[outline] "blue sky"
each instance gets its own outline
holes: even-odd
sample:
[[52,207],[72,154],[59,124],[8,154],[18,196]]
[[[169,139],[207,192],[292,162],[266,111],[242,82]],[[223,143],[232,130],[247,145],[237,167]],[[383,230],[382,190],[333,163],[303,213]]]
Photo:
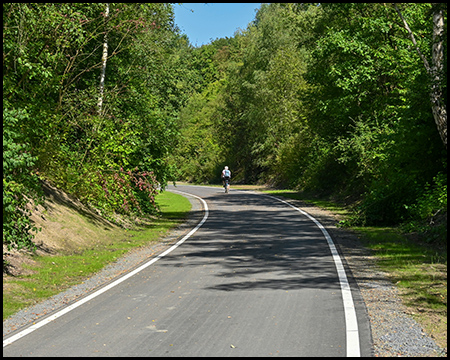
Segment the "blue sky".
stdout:
[[180,5],[174,4],[175,16],[175,22],[183,33],[187,35],[190,41],[193,46],[199,46],[210,43],[211,39],[215,40],[216,38],[233,37],[234,33],[239,28],[243,30],[247,28],[248,23],[254,20],[256,14],[255,9],[259,8],[262,3],[183,3]]

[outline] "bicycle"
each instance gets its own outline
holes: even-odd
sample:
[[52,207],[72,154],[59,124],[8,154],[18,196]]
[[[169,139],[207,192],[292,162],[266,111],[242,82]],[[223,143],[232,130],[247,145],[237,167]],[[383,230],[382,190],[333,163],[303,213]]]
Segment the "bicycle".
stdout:
[[229,181],[229,179],[224,179],[224,183],[225,193],[228,193],[229,191],[230,186]]

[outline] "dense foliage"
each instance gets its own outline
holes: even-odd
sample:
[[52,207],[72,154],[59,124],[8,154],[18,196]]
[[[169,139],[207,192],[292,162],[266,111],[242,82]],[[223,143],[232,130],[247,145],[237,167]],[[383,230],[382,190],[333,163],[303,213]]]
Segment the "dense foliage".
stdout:
[[195,50],[209,72],[209,81],[200,93],[192,96],[180,116],[180,128],[185,138],[183,147],[178,148],[184,179],[199,182],[218,182],[221,165],[229,165],[234,172],[234,181],[265,183],[337,196],[353,203],[355,214],[352,221],[356,224],[388,224],[433,222],[435,214],[446,213],[447,154],[446,146],[436,125],[430,100],[430,88],[433,81],[402,22],[399,11],[415,35],[420,53],[432,64],[432,48],[438,40],[433,34],[433,14],[440,10],[444,15],[445,25],[442,40],[444,51],[443,69],[438,78],[444,101],[440,109],[446,110],[446,4],[402,4],[400,8],[385,4],[341,4],[263,4],[248,27],[226,42],[222,38]]
[[35,199],[36,203],[40,202],[42,196],[37,177],[31,170],[34,166],[36,159],[30,153],[30,148],[21,135],[18,127],[19,123],[27,118],[27,113],[24,111],[11,111],[4,108],[3,115],[3,243],[9,250],[13,247],[22,248],[32,246],[33,233],[37,230],[30,220],[30,210],[28,206],[29,199]]
[[[222,165],[229,165],[233,172],[233,181],[265,184],[317,192],[347,199],[355,205],[354,224],[407,224],[410,230],[437,220],[447,210],[446,117],[447,80],[446,4],[303,4],[283,3],[262,4],[246,29],[238,31],[232,38],[217,39],[206,45],[194,49],[175,26],[172,5],[163,3],[140,4],[68,3],[31,4],[4,3],[3,13],[3,242],[11,247],[32,246],[33,227],[29,220],[28,200],[40,200],[39,181],[47,180],[107,215],[118,213],[129,215],[153,212],[156,188],[176,179],[204,183],[219,182]],[[436,34],[436,14],[443,14],[443,34]],[[444,58],[439,60],[437,45],[442,45]],[[436,120],[436,108],[445,116]]]
[[[189,58],[183,55],[191,48],[186,38],[181,36],[174,25],[173,10],[170,4],[154,4],[54,3],[42,4],[3,3],[3,242],[11,247],[32,245],[33,230],[26,204],[30,199],[39,200],[39,180],[47,180],[107,215],[118,213],[127,215],[155,212],[154,196],[159,185],[163,186],[175,177],[175,170],[168,158],[178,138],[177,114],[198,81],[188,65]],[[104,83],[100,92],[100,75],[105,70]]]

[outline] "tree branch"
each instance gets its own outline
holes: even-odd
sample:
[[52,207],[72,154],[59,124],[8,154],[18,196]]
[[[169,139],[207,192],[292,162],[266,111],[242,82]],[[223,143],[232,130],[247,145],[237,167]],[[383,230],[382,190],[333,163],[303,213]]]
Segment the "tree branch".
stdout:
[[408,32],[414,45],[416,48],[416,50],[423,62],[426,70],[431,76],[431,69],[427,60],[420,50],[415,39],[414,35],[411,30],[408,24],[400,11],[395,3],[393,5],[403,22],[405,28]]

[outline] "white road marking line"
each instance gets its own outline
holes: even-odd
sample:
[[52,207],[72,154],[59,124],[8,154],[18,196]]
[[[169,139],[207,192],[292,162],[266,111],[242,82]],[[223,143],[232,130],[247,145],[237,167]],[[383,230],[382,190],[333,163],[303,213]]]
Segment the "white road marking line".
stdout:
[[53,315],[12,336],[3,341],[3,347],[4,347],[25,336],[56,319],[105,292],[136,274],[154,263],[174,250],[197,231],[204,223],[209,216],[209,212],[207,204],[203,199],[195,195],[176,191],[177,192],[197,198],[203,203],[205,213],[203,218],[197,226],[175,244],[165,251],[148,262],[110,284],[90,295],[65,308]]
[[[286,201],[269,195],[264,195],[277,200],[286,204],[309,218],[317,225],[324,235],[329,246],[337,271],[340,283],[343,301],[346,325],[346,341],[347,357],[360,357],[360,352],[359,335],[355,308],[349,284],[340,257],[334,244],[330,236],[322,224],[309,214]],[[140,267],[94,293],[65,308],[57,313],[39,322],[11,337],[3,341],[3,347],[8,345],[43,326],[94,298],[110,289],[146,268],[174,250],[197,231],[204,223],[209,216],[209,212],[207,204],[203,199],[195,195],[175,190],[170,190],[176,192],[197,198],[203,203],[205,210],[205,215],[199,224],[178,242],[162,253]]]
[[360,348],[358,327],[356,313],[351,291],[343,265],[337,250],[331,237],[327,231],[321,223],[309,214],[286,201],[270,195],[264,195],[284,203],[298,211],[309,218],[317,225],[324,235],[326,239],[332,255],[337,271],[339,279],[343,301],[346,326],[346,343],[347,357],[360,357]]

